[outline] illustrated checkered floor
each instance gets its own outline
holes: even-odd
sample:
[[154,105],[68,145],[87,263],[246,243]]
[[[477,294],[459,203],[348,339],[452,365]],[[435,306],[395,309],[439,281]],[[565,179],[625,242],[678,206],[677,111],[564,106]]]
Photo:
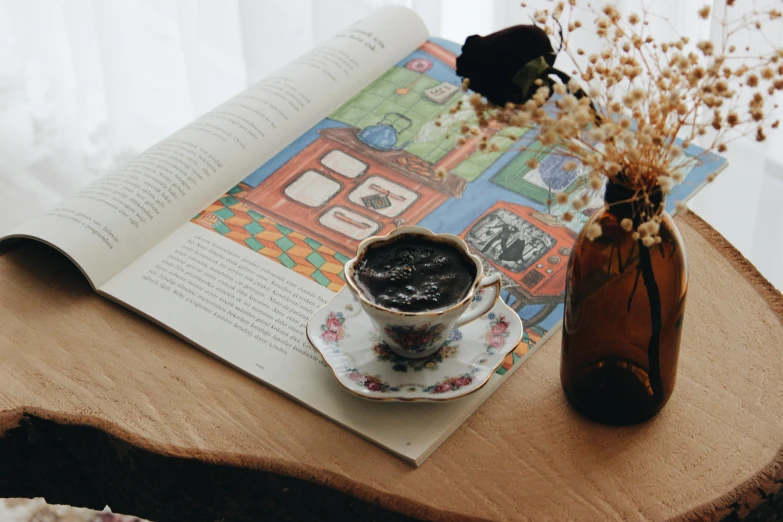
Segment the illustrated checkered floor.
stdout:
[[[237,243],[253,250],[315,281],[321,285],[334,291],[339,291],[344,285],[344,277],[343,266],[350,258],[308,237],[265,216],[256,210],[250,208],[236,198],[246,191],[239,184],[191,220],[194,223],[219,233]],[[532,329],[525,328],[522,341],[496,372],[502,375],[521,359],[542,338],[540,333],[536,327]]]
[[192,222],[215,231],[239,244],[251,249],[295,271],[308,277],[321,285],[334,291],[340,290],[344,284],[343,266],[350,258],[292,229],[274,221],[260,213],[248,207],[235,197],[244,192],[241,186],[236,186],[194,218]]

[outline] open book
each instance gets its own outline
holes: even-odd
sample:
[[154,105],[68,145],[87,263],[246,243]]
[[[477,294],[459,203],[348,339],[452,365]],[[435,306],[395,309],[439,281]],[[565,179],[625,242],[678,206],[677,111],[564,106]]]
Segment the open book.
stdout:
[[[98,293],[128,307],[231,365],[410,462],[418,465],[451,433],[560,325],[567,261],[578,231],[602,203],[598,198],[568,224],[554,218],[565,210],[552,203],[557,192],[578,193],[586,187],[582,170],[563,170],[561,154],[541,154],[538,168],[528,167],[529,152],[478,152],[476,139],[461,143],[444,123],[471,122],[469,113],[454,109],[464,96],[454,69],[460,45],[429,37],[416,13],[401,7],[386,7],[339,33],[325,43],[201,117],[3,239],[33,238],[57,248],[77,264]],[[483,389],[462,399],[440,404],[376,403],[346,394],[304,336],[307,319],[343,286],[343,266],[363,238],[386,233],[404,222],[459,235],[484,259],[487,270],[502,274],[502,299],[524,319],[524,339]],[[725,163],[721,157],[708,155],[688,165],[686,180],[674,190],[673,201],[686,199]],[[521,145],[535,145],[535,129],[493,129],[489,140],[504,149],[513,132]],[[523,249],[511,250],[501,235],[533,230]]]

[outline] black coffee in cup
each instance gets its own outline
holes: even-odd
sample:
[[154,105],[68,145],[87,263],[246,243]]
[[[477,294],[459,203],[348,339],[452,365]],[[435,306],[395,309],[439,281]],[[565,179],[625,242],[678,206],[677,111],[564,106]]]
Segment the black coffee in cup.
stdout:
[[407,312],[422,312],[446,308],[459,302],[468,294],[476,276],[476,266],[464,252],[447,242],[431,240],[419,234],[410,235],[406,234],[368,248],[354,270],[354,279],[366,297],[376,304],[389,309]]

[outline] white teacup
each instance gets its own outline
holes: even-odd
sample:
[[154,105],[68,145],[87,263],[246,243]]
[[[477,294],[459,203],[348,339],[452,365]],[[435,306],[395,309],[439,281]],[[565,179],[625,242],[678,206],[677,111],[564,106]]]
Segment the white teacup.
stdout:
[[[454,328],[470,322],[484,315],[492,308],[500,294],[500,277],[498,273],[484,278],[481,260],[469,250],[464,241],[458,237],[450,234],[436,234],[426,228],[413,226],[398,227],[386,236],[373,236],[362,241],[358,246],[356,256],[345,264],[345,277],[348,287],[357,298],[375,326],[382,339],[390,349],[402,357],[411,358],[420,358],[427,357],[441,348]],[[475,278],[467,294],[460,300],[446,307],[431,311],[413,312],[405,312],[386,308],[375,303],[354,280],[354,270],[366,253],[369,246],[399,238],[407,234],[430,238],[435,242],[446,243],[463,252],[475,265]],[[480,295],[480,299],[473,300],[476,295]]]

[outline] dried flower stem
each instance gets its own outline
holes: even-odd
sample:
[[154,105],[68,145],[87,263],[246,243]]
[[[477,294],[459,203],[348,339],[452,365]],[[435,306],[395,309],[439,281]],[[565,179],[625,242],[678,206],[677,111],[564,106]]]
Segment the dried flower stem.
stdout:
[[639,267],[647,292],[650,309],[651,327],[651,334],[647,350],[650,383],[654,397],[663,397],[663,391],[660,368],[660,334],[662,327],[661,299],[659,289],[654,274],[650,252],[650,248],[645,248],[640,243],[639,256]]

